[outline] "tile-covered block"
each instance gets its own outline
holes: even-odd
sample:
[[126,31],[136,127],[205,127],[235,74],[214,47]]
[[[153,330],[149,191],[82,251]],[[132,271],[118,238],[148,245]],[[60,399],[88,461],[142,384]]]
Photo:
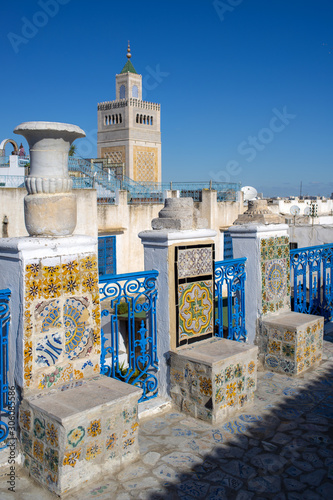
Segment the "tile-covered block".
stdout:
[[309,368],[321,360],[322,355],[324,318],[312,315],[298,313],[289,311],[289,312],[265,316],[262,321],[260,339],[259,337],[260,354],[264,360],[265,368],[269,370],[284,373],[295,376]]
[[189,347],[181,347],[170,353],[170,373],[171,395],[174,403],[180,410],[197,418],[209,421],[213,423],[235,412],[253,400],[253,395],[256,388],[257,358],[258,347],[225,339],[218,339],[217,337],[196,343]]
[[66,390],[54,389],[41,395],[33,395],[23,399],[20,408],[20,445],[25,458],[25,466],[33,478],[53,492],[62,495],[104,471],[109,473],[123,464],[135,460],[139,453],[138,442],[138,399],[141,393],[140,389],[114,379],[99,375],[92,379],[82,380],[81,386],[71,387]]

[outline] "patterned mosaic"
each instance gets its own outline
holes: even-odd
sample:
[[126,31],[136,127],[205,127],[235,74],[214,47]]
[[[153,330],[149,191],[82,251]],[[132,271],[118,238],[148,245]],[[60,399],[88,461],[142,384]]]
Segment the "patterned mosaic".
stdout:
[[211,275],[213,270],[213,262],[212,247],[208,247],[198,248],[194,248],[180,249],[178,253],[178,278],[183,278],[197,276],[207,275]]
[[153,147],[145,147],[133,146],[133,158],[134,180],[144,182],[158,182],[158,152],[157,148]]
[[[102,413],[97,409],[77,414],[75,427],[66,427],[73,424],[67,423],[61,424],[39,409],[32,408],[27,400],[24,400],[19,409],[19,418],[21,430],[20,444],[25,458],[25,465],[36,480],[58,494],[70,488],[73,481],[72,473],[73,469],[86,480],[96,473],[96,469],[92,469],[89,465],[103,464],[110,461],[108,469],[112,470],[112,464],[120,464],[123,460],[134,459],[138,453],[138,429],[137,394],[135,393],[123,400],[121,405],[115,405],[113,399],[110,406],[105,405]],[[75,389],[73,395],[75,398]]]
[[100,312],[98,282],[97,260],[96,255],[87,254],[80,257],[76,255],[61,257],[38,259],[34,259],[26,263],[25,268],[24,355],[24,377],[25,387],[44,389],[60,383],[64,383],[98,373],[96,366],[100,352]]
[[181,341],[189,337],[205,335],[214,331],[213,310],[213,284],[212,280],[188,283],[178,285],[179,319],[179,337]]
[[125,163],[125,157],[126,153],[125,150],[125,146],[110,146],[112,147],[107,147],[101,148],[101,155],[103,158],[107,158],[111,160],[111,163]]
[[313,320],[313,316],[304,315],[305,319],[302,325],[284,327],[276,323],[263,320],[262,331],[262,341],[261,352],[264,352],[265,365],[267,369],[291,375],[297,375],[321,360],[323,343],[323,331],[324,319],[320,318]]
[[214,244],[205,244],[207,245],[184,246],[175,247],[175,262],[176,302],[177,334],[176,342],[178,346],[190,342],[198,340],[202,340],[203,337],[212,336],[214,332],[214,277],[213,273],[214,251]]
[[[205,355],[202,362],[193,362],[190,356],[191,348],[180,351],[181,355],[176,352],[172,353],[171,358],[170,380],[171,386],[171,397],[179,408],[197,418],[214,422],[216,419],[234,412],[253,400],[253,394],[256,388],[257,370],[257,347],[247,351],[240,351],[235,362],[235,356],[223,358],[218,362],[210,363]],[[209,342],[217,342],[215,338]]]
[[262,313],[265,314],[278,311],[282,309],[290,308],[290,272],[289,249],[289,236],[262,238],[260,247],[261,253],[262,287]]

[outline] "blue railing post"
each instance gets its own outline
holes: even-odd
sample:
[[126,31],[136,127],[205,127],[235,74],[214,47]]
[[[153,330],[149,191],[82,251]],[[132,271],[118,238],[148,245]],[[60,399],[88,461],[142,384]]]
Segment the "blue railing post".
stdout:
[[227,285],[228,324],[228,339],[233,340],[246,342],[247,338],[247,334],[245,322],[245,283],[246,277],[245,266],[246,258],[241,258],[215,262],[215,289],[217,300],[217,308],[218,312],[215,324],[217,328],[216,336],[223,338],[223,286]]
[[11,293],[9,289],[0,290],[0,450],[7,446],[2,444],[8,436],[8,424],[2,419],[9,413],[8,406],[8,339],[10,319],[9,305],[9,301]]

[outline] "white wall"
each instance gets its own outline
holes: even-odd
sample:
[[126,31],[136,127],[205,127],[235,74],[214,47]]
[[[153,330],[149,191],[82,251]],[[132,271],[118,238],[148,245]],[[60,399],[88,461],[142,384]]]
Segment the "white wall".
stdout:
[[[26,188],[0,188],[0,237],[4,236],[3,231],[4,227],[3,223],[5,215],[8,220],[7,228],[8,232],[8,237],[19,237],[28,235],[25,227],[24,218],[24,198],[27,193]],[[97,228],[97,212],[96,191],[89,189],[82,189],[73,191],[77,198],[77,225],[74,234],[92,236],[96,238],[98,233]]]

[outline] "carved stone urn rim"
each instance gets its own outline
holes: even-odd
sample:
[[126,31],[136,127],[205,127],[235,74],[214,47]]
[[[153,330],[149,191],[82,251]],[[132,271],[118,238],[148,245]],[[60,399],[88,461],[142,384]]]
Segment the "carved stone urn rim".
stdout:
[[58,132],[73,133],[75,136],[75,138],[85,137],[86,135],[84,131],[79,127],[75,125],[71,124],[58,122],[40,121],[30,121],[28,122],[24,122],[19,125],[14,129],[14,133],[21,135],[25,135],[21,132],[54,132]]

